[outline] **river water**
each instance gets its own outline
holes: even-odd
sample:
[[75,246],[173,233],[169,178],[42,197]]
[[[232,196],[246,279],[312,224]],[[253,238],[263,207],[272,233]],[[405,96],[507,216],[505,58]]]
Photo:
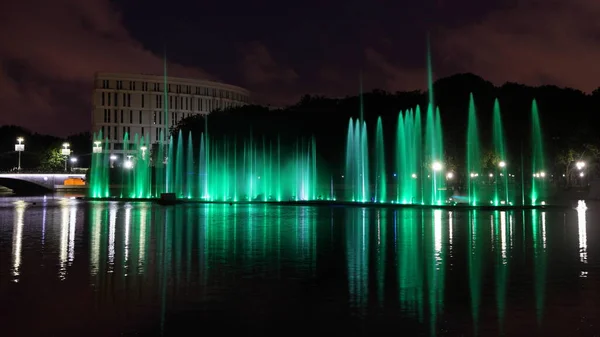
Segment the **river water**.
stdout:
[[538,211],[464,211],[305,206],[192,204],[172,206],[124,202],[91,202],[62,197],[0,198],[0,328],[3,336],[161,336],[237,333],[252,335],[289,334],[473,336],[591,336],[600,334],[600,203],[579,201],[566,210]]

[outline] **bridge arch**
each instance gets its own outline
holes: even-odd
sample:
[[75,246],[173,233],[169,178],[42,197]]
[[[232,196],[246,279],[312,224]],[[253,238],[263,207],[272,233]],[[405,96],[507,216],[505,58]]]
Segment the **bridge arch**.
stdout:
[[0,185],[10,189],[17,194],[32,194],[52,192],[52,191],[56,190],[56,186],[64,185],[65,180],[71,178],[78,178],[85,179],[85,174],[38,174],[18,173],[16,174],[0,174]]

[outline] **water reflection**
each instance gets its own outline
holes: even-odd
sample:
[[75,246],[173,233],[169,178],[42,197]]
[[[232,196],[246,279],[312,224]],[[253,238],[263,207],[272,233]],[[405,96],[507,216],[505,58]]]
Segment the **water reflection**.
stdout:
[[[579,244],[579,256],[581,264],[587,264],[588,260],[587,251],[587,231],[586,216],[587,206],[584,200],[580,200],[576,209],[577,211],[578,240]],[[583,278],[587,277],[587,271],[582,269],[579,275]]]
[[[585,202],[580,202],[575,212],[522,211],[457,211],[402,209],[291,207],[262,205],[182,205],[166,207],[143,203],[96,202],[85,204],[60,199],[52,205],[33,205],[22,200],[10,204],[11,222],[0,233],[1,239],[12,238],[12,250],[8,246],[6,272],[16,281],[40,279],[41,285],[61,284],[60,297],[77,302],[79,288],[89,287],[92,304],[84,309],[99,317],[114,317],[118,324],[143,324],[168,333],[176,324],[172,317],[183,310],[192,310],[196,317],[234,309],[244,315],[269,322],[284,314],[265,314],[268,310],[281,311],[300,317],[312,317],[307,312],[326,307],[321,315],[343,312],[367,325],[377,325],[381,317],[391,317],[399,322],[385,327],[395,331],[407,322],[432,335],[440,333],[475,335],[514,335],[516,327],[526,327],[536,334],[548,334],[561,320],[548,319],[549,306],[560,296],[546,287],[551,284],[568,296],[577,295],[579,275],[571,272],[582,264],[581,277],[594,278],[594,265],[593,234],[587,235],[586,219],[589,215]],[[578,232],[562,232],[568,219],[577,222]],[[44,279],[44,269],[50,269],[52,280]],[[570,247],[559,240],[566,233]],[[34,293],[42,298],[48,294]]]
[[22,201],[16,201],[14,204],[15,214],[14,221],[13,234],[12,257],[12,274],[14,282],[18,282],[20,273],[22,253],[23,228],[24,224],[24,215],[26,207],[26,203]]

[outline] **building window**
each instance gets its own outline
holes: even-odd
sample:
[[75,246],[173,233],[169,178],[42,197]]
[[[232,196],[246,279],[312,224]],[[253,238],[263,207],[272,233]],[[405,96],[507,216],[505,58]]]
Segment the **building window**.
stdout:
[[108,104],[106,105],[111,106],[111,96],[113,96],[109,93],[107,93],[107,102]]
[[171,96],[169,96],[169,103],[168,108],[171,109],[173,108],[173,101],[172,103],[173,99],[172,101],[173,97]]
[[130,81],[129,86],[131,91],[135,91],[136,89],[135,81]]
[[118,95],[115,91],[114,96],[114,105],[115,107],[118,106]]
[[141,94],[141,107],[144,108],[145,102],[145,95],[143,94]]
[[143,138],[144,134],[144,127],[141,127],[141,135]]
[[133,112],[131,109],[129,112],[129,123],[132,124],[133,124]]
[[118,112],[115,108],[114,113],[114,122],[117,123],[118,119]]
[[175,108],[177,111],[178,107],[178,99],[179,98],[175,97]]
[[118,127],[114,126],[114,140],[117,140],[118,136],[117,135],[117,128]]
[[111,137],[111,131],[110,133],[111,129],[109,125],[107,128],[107,139],[110,139]]
[[101,94],[101,105],[104,106],[105,104],[105,94],[103,91]]
[[117,81],[117,90],[121,90],[123,89],[123,85],[122,81]]
[[109,87],[109,81],[107,80],[102,80],[102,88],[104,89],[108,89]]
[[122,109],[120,112],[120,122],[121,124],[124,123],[124,113]]
[[153,112],[153,124],[156,125],[157,121],[157,116],[156,112]]
[[159,125],[162,124],[162,111],[159,111],[159,119],[158,123]]
[[140,109],[139,114],[139,124],[142,124],[142,112]]

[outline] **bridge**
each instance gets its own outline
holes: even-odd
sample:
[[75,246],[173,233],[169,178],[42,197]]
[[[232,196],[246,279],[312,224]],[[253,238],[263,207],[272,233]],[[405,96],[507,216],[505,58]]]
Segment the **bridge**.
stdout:
[[10,189],[19,194],[22,193],[28,193],[49,192],[72,187],[79,187],[82,185],[65,185],[66,179],[81,179],[85,180],[85,174],[73,173],[0,173],[0,185]]

